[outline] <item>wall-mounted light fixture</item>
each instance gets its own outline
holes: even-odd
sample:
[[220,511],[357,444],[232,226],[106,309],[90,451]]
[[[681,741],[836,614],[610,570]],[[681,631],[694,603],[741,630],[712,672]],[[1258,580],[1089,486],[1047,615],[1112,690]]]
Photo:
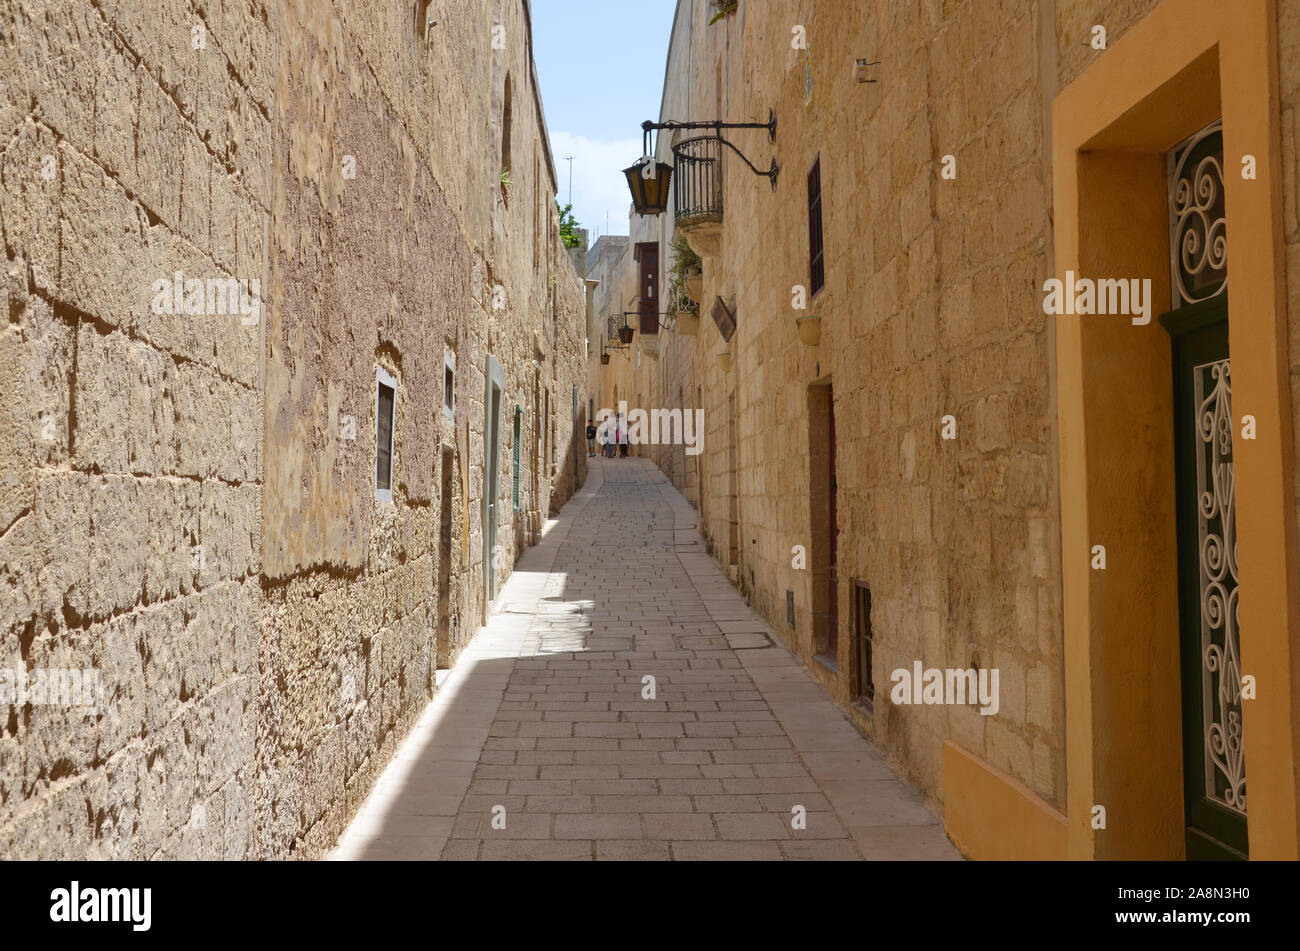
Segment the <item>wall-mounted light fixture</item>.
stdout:
[[[619,314],[611,314],[607,319],[607,350],[612,351],[629,349],[635,334],[634,330],[627,321],[625,315]],[[617,323],[620,319],[622,322],[621,326]]]
[[643,134],[643,156],[637,163],[625,170],[635,209],[639,215],[657,216],[665,211],[673,170],[671,166],[655,160],[651,141],[653,132],[684,130],[711,130],[714,135],[698,137],[687,141],[697,142],[701,138],[712,139],[734,151],[756,175],[768,177],[775,190],[779,168],[774,158],[768,171],[761,171],[735,146],[720,134],[725,129],[767,129],[770,142],[775,140],[777,119],[770,109],[768,123],[734,123],[717,120],[686,122],[673,120],[658,123],[648,120],[642,124]]

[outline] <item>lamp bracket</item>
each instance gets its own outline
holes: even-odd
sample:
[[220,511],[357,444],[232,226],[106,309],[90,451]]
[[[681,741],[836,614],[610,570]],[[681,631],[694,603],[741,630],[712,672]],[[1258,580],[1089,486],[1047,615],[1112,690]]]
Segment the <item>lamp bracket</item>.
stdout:
[[662,122],[645,121],[642,125],[643,133],[643,155],[648,156],[652,155],[650,141],[652,132],[667,130],[689,130],[712,131],[717,139],[738,155],[741,159],[756,175],[769,178],[773,190],[776,190],[779,167],[774,157],[770,168],[766,171],[760,170],[732,143],[722,136],[722,130],[739,129],[767,129],[770,142],[775,140],[777,120],[773,110],[769,110],[769,120],[765,123],[752,123],[725,122],[720,120],[704,121],[687,121],[669,120]]

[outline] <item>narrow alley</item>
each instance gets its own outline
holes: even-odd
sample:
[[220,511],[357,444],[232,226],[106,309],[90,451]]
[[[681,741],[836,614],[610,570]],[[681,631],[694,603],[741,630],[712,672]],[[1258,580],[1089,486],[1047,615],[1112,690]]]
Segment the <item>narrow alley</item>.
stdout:
[[938,821],[916,793],[894,775],[881,752],[853,726],[734,589],[701,544],[695,511],[651,463],[632,458],[593,461],[588,483],[516,568],[487,627],[474,639],[344,835],[332,858],[376,860],[658,860],[959,859]]
[[[728,861],[728,869],[653,866],[654,895],[757,895],[740,864],[828,862],[752,872],[766,899],[845,894],[844,860],[919,863],[868,877],[872,934],[962,919],[1036,932],[1021,906],[1076,925],[1265,923],[1300,849],[1300,0],[296,0],[0,0],[0,695],[0,869],[12,868],[5,904],[58,931],[93,924],[187,936],[197,919],[247,931],[354,923],[368,942],[407,908],[489,920],[512,873],[546,901],[608,888],[599,867],[383,869],[385,862]],[[315,912],[320,893],[349,896],[336,915]]]

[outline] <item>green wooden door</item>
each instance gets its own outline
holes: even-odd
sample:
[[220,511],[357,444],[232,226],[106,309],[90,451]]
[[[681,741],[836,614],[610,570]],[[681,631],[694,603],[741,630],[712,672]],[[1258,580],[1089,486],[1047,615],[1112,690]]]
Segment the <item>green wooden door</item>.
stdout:
[[1160,318],[1173,337],[1175,411],[1185,815],[1188,859],[1246,859],[1248,851],[1239,638],[1233,445],[1236,425],[1232,411],[1231,364],[1229,359],[1227,297],[1226,292],[1210,300],[1186,306]]

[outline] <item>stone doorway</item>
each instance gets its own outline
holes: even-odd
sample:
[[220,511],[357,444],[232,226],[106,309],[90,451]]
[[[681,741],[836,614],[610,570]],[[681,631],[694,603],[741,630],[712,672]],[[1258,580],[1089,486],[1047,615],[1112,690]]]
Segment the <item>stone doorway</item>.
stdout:
[[739,573],[739,506],[738,483],[739,460],[736,398],[733,392],[728,399],[728,530],[727,534],[728,556],[727,564],[734,567]]
[[811,530],[810,565],[812,576],[813,653],[818,660],[833,669],[838,669],[839,642],[838,591],[838,539],[835,428],[833,387],[829,382],[810,386],[808,396],[810,491],[810,520]]
[[451,664],[451,614],[450,593],[452,550],[452,515],[455,504],[454,500],[455,450],[450,446],[443,446],[441,457],[440,521],[438,556],[437,595],[437,628],[435,648],[435,670],[440,671],[449,669]]

